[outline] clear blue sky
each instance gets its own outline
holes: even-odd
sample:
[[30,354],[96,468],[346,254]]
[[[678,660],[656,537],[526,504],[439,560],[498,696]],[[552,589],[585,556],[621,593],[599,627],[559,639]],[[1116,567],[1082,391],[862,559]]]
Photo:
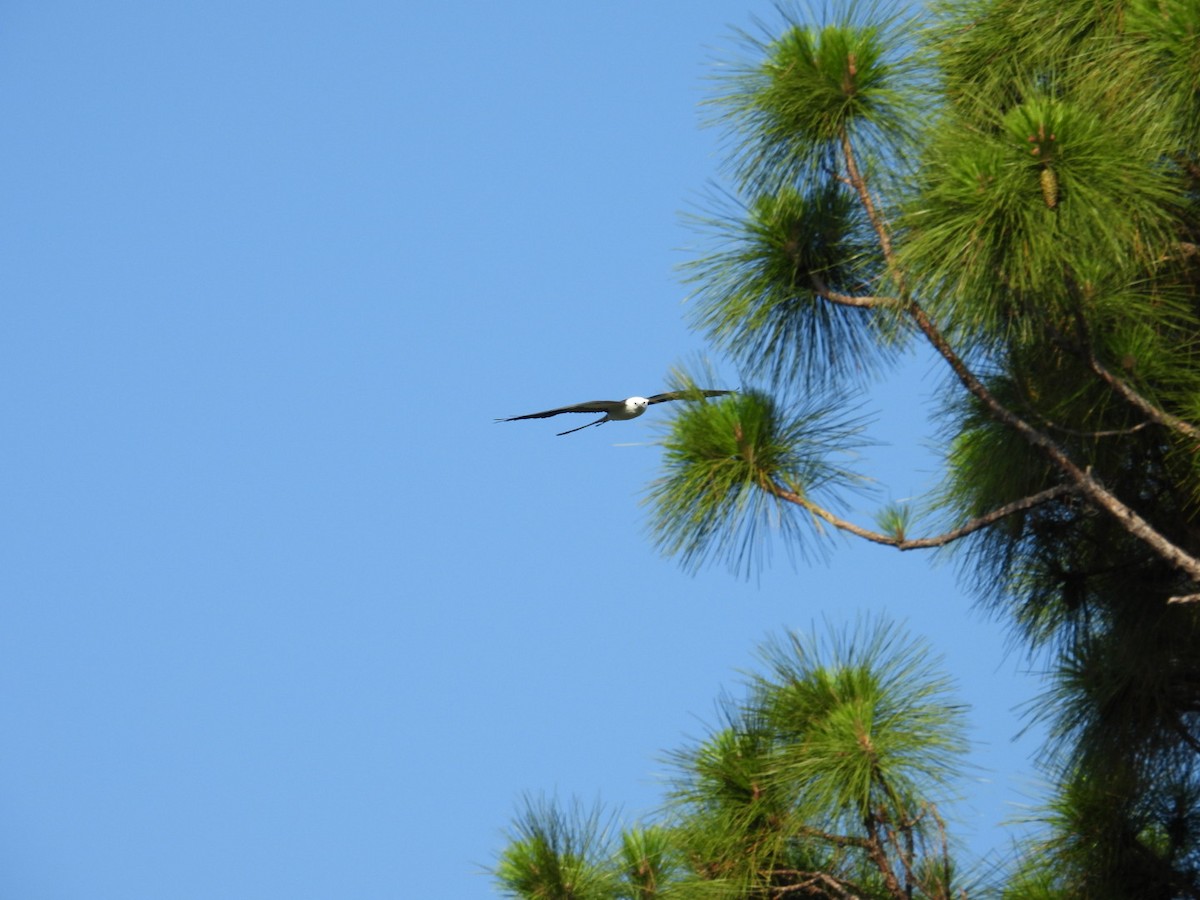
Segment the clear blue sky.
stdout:
[[[635,819],[658,804],[664,752],[701,733],[722,687],[734,688],[763,637],[881,611],[927,637],[961,685],[978,745],[958,825],[977,851],[1005,845],[997,827],[1036,784],[1014,707],[1037,692],[999,627],[974,610],[948,563],[838,542],[828,564],[790,566],[780,547],[759,580],[741,581],[719,567],[691,577],[649,545],[640,497],[659,469],[653,424],[663,412],[557,439],[556,421],[495,424],[493,418],[594,398],[661,391],[668,368],[704,348],[688,329],[677,267],[694,237],[679,221],[719,170],[718,134],[698,127],[706,76],[736,27],[773,14],[769,4],[707,0],[602,3],[12,2],[1,9],[0,411],[0,897],[25,899],[493,897],[487,867],[523,791],[602,799]],[[883,446],[866,463],[903,498],[934,483],[936,459],[923,448],[934,429],[911,403],[940,389],[919,363],[876,393]]]

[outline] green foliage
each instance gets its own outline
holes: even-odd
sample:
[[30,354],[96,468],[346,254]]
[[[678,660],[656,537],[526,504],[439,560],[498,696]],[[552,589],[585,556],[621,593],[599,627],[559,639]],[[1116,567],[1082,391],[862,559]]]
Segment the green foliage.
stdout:
[[1199,798],[1193,777],[1181,783],[1173,777],[1142,784],[1134,771],[1096,773],[1074,770],[1043,815],[1048,829],[1026,848],[1026,853],[1004,896],[1016,900],[1032,897],[1119,900],[1130,897],[1167,900],[1200,894],[1200,823],[1195,812]]
[[730,355],[749,374],[783,384],[799,379],[819,383],[873,369],[890,359],[890,346],[881,343],[881,317],[871,310],[828,304],[814,292],[818,283],[843,291],[857,291],[879,273],[875,255],[864,238],[865,225],[860,206],[842,185],[825,183],[804,190],[785,186],[776,193],[757,196],[747,210],[727,210],[699,221],[720,249],[688,265],[688,280],[697,285],[694,321],[716,347]]
[[756,680],[754,706],[786,743],[777,755],[773,775],[800,789],[806,818],[827,822],[831,827],[850,828],[880,807],[889,808],[889,818],[896,822],[918,807],[923,796],[952,782],[966,748],[962,732],[963,708],[950,702],[951,684],[930,662],[928,648],[881,622],[833,638],[828,649],[793,634],[784,642],[768,645],[764,653],[769,674]]
[[714,558],[723,558],[735,569],[747,570],[761,559],[754,554],[767,548],[762,539],[773,530],[786,540],[785,547],[805,552],[820,550],[818,527],[808,514],[762,489],[768,483],[798,494],[824,494],[836,502],[843,490],[856,487],[862,482],[852,471],[831,461],[834,454],[843,454],[857,442],[862,423],[824,403],[782,408],[769,396],[751,389],[713,402],[681,404],[663,444],[667,474],[651,486],[646,500],[654,508],[655,542],[666,552],[681,555],[685,565],[697,566]]
[[[789,795],[768,781],[773,742],[768,731],[748,727],[735,710],[730,711],[731,721],[700,746],[677,754],[677,764],[683,773],[670,800],[676,810],[675,833],[684,857],[692,861],[689,880],[714,886],[721,885],[736,893],[759,880],[762,872],[799,864],[796,829],[801,823],[792,814]],[[821,865],[825,860],[805,859],[805,865]]]
[[506,895],[527,900],[616,900],[619,896],[616,872],[606,862],[597,862],[607,854],[607,832],[598,810],[584,811],[577,805],[565,810],[551,802],[527,800],[494,873],[499,886]]
[[732,897],[814,871],[886,895],[886,875],[914,866],[900,833],[925,850],[931,880],[918,887],[929,891],[947,871],[933,802],[955,778],[965,747],[962,727],[963,709],[951,700],[948,681],[931,665],[928,650],[880,619],[822,642],[793,635],[762,648],[765,674],[753,678],[746,702],[726,705],[726,720],[709,738],[675,756],[678,775],[672,803],[686,857],[707,861],[692,873],[701,883],[726,886]]
[[[959,557],[979,596],[1052,660],[1048,692],[1033,707],[1055,736],[1044,761],[1062,789],[1044,852],[1030,853],[1012,882],[1033,897],[1195,895],[1196,846],[1174,839],[1161,784],[1177,799],[1198,797],[1192,766],[1200,753],[1200,614],[1196,603],[1167,603],[1200,590],[1163,547],[1200,559],[1200,6],[1188,0],[943,0],[917,43],[895,21],[865,7],[806,20],[790,14],[771,38],[745,42],[757,58],[732,69],[714,102],[733,141],[732,169],[743,197],[704,223],[716,242],[689,270],[698,301],[695,322],[719,349],[782,395],[804,392],[800,415],[762,393],[747,392],[715,410],[683,411],[666,440],[666,475],[652,490],[659,544],[691,565],[717,555],[743,564],[772,529],[804,551],[814,546],[808,527],[819,521],[884,544],[914,537],[909,507],[885,505],[873,534],[829,512],[819,474],[848,436],[826,428],[822,393],[878,371],[902,338],[917,336],[945,359],[964,390],[941,407],[947,450],[947,477],[931,499],[968,552]],[[847,738],[846,721],[870,722],[874,686],[864,669],[807,672],[792,701],[807,723],[794,747],[830,749],[796,764],[808,798],[831,809],[874,803],[870,766],[853,744],[819,741],[822,701],[830,701],[830,733]],[[756,789],[742,819],[718,818],[713,830],[785,856],[791,845],[751,841],[751,824],[780,817],[789,795],[751,765],[743,730],[734,729],[695,759]],[[825,781],[812,768],[820,758],[838,763]],[[825,482],[842,489],[855,480],[839,470]]]
[[919,188],[903,221],[908,233],[899,258],[923,300],[947,327],[976,341],[1029,340],[1050,326],[1069,334],[1079,314],[1088,315],[1097,301],[1115,289],[1147,313],[1155,312],[1155,284],[1144,281],[1145,266],[1167,246],[1182,184],[1176,170],[1162,164],[1163,131],[1141,106],[1108,103],[1097,85],[1091,83],[1066,97],[1053,86],[1028,88],[1025,100],[994,117],[962,117],[951,112],[935,126]]
[[949,898],[964,887],[954,870],[936,803],[950,789],[965,749],[962,708],[951,699],[949,682],[937,669],[926,648],[880,618],[822,641],[791,635],[761,648],[765,672],[750,681],[744,702],[725,701],[722,720],[704,740],[673,755],[676,775],[663,822],[624,832],[619,842],[611,841],[598,813],[528,803],[495,871],[497,882],[514,897],[550,900],[590,897],[636,900],[656,898],[728,898],[806,896],[882,898]]
[[906,39],[903,21],[880,8],[862,4],[847,6],[842,14],[824,26],[815,26],[786,11],[782,34],[760,39],[741,33],[742,43],[752,59],[731,68],[710,104],[717,109],[716,121],[726,126],[739,142],[732,158],[741,185],[756,185],[759,192],[771,193],[782,186],[802,184],[818,168],[831,161],[843,137],[851,133],[869,134],[890,140],[893,151],[898,153],[921,109],[913,88],[919,81],[909,58],[899,51]]
[[1051,4],[1042,0],[940,0],[934,4],[934,21],[927,33],[927,40],[937,48],[943,93],[955,105],[971,107],[980,115],[990,110],[1002,110],[1022,101],[1029,84],[1054,81],[1065,86],[1086,79],[1098,52],[1091,39],[1115,28],[1120,16],[1119,4],[1096,3],[1092,0],[1060,0]]
[[1194,155],[1200,135],[1200,7],[1190,0],[1134,0],[1126,5],[1125,31],[1136,44],[1143,67],[1161,87],[1163,99],[1172,104],[1164,118],[1176,125],[1180,146]]
[[669,896],[680,865],[671,833],[663,827],[653,825],[623,832],[618,861],[623,877],[624,891],[629,900],[650,900]]
[[898,503],[892,502],[884,506],[876,516],[876,522],[882,532],[899,540],[903,540],[909,535],[913,519],[913,510],[909,504]]
[[[1104,612],[1107,622],[1089,624],[1088,632],[1062,653],[1060,662],[1038,706],[1050,726],[1052,749],[1069,764],[1094,774],[1115,760],[1124,768],[1132,757],[1153,766],[1154,761],[1192,756],[1196,744],[1181,743],[1181,725],[1197,702],[1198,693],[1195,680],[1200,671],[1191,653],[1200,637],[1200,621],[1191,607],[1176,605],[1131,608],[1115,599]],[[1102,582],[1087,587],[1095,593],[1113,586]]]
[[906,167],[925,106],[921,90],[925,78],[911,56],[901,52],[911,38],[904,22],[883,7],[852,3],[829,23],[816,26],[785,10],[782,33],[758,39],[742,33],[741,42],[751,59],[729,68],[710,104],[716,111],[714,121],[726,129],[736,144],[732,157],[735,174],[749,200],[713,204],[713,211],[694,220],[718,248],[687,266],[699,303],[693,319],[709,338],[752,375],[780,383],[801,379],[823,383],[833,377],[866,375],[891,359],[896,332],[892,315],[880,311],[828,304],[813,292],[820,288],[853,295],[876,283],[885,268],[869,222],[852,190],[833,174],[845,140],[864,138],[859,164],[889,184]]

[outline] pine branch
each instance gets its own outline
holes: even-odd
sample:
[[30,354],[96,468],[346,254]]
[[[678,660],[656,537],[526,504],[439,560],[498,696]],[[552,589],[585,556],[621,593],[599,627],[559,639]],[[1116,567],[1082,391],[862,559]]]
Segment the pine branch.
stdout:
[[788,489],[769,479],[764,479],[761,486],[774,496],[799,506],[838,529],[874,543],[893,547],[902,551],[934,548],[944,546],[992,524],[1008,516],[1034,507],[1067,494],[1074,493],[1076,488],[1070,485],[1059,485],[1002,506],[957,528],[939,535],[915,539],[907,539],[881,533],[863,527],[837,516],[798,493]]
[[961,360],[921,307],[910,300],[910,312],[922,332],[948,363],[968,391],[983,403],[994,418],[1011,428],[1046,457],[1075,484],[1079,491],[1096,506],[1113,516],[1132,535],[1145,543],[1163,558],[1190,576],[1195,582],[1200,582],[1200,560],[1181,549],[1156,530],[1149,522],[1109,491],[1086,469],[1082,468],[1048,435],[1031,425],[996,399]]
[[1200,429],[1184,420],[1161,409],[1138,393],[1133,387],[1103,366],[1092,352],[1088,352],[1088,365],[1094,373],[1125,400],[1144,414],[1152,421],[1200,442]]
[[827,301],[840,305],[858,308],[900,308],[900,301],[892,297],[864,296],[854,296],[832,291],[816,273],[810,273],[810,278],[815,293]]
[[[915,855],[914,836],[914,829],[923,814],[919,813],[914,817],[909,816],[890,781],[886,779],[876,764],[874,777],[890,802],[899,821],[893,823],[882,806],[876,819],[884,826],[886,839],[892,846],[895,854],[902,866],[904,874],[904,900],[912,900],[914,880],[913,861]],[[900,833],[905,838],[901,845]]]
[[906,896],[888,858],[887,853],[879,834],[879,820],[872,814],[867,814],[865,824],[868,834],[866,851],[868,856],[877,868],[883,880],[886,890],[898,900]]
[[1132,535],[1146,544],[1163,558],[1200,583],[1200,559],[1184,551],[1154,529],[1152,525],[1103,486],[1089,471],[1082,468],[1049,436],[1027,422],[999,401],[969,368],[918,302],[911,297],[894,252],[889,231],[871,196],[867,185],[858,167],[848,132],[842,130],[841,140],[848,176],[878,237],[885,262],[897,286],[903,308],[932,346],[946,362],[969,393],[978,399],[994,418],[1011,428],[1044,456],[1075,484],[1079,491],[1097,507],[1110,514]]
[[1086,439],[1097,439],[1113,437],[1122,437],[1134,434],[1155,423],[1149,421],[1145,421],[1127,428],[1086,431],[1071,428],[1058,424],[1046,417],[1031,410],[1046,428],[1072,437]]
[[890,272],[895,280],[902,297],[908,296],[908,292],[902,272],[898,265],[892,245],[890,233],[872,198],[865,179],[859,170],[848,131],[843,127],[840,137],[849,182],[858,195],[868,218],[879,240],[882,254]]
[[912,826],[904,826],[901,830],[903,837],[903,845],[901,845],[900,838],[895,829],[889,828],[888,832],[904,870],[904,886],[906,900],[912,900],[914,887],[917,880],[913,867],[915,856],[915,838]]
[[845,835],[827,832],[811,826],[800,825],[797,830],[806,837],[815,838],[840,848],[851,847],[859,849],[867,849],[868,843],[865,838],[852,835]]
[[1200,602],[1200,593],[1192,593],[1194,594],[1180,595],[1170,597],[1167,602],[1175,604],[1192,603],[1196,603]]
[[796,879],[795,883],[789,885],[775,886],[771,888],[773,895],[781,897],[801,891],[808,895],[825,897],[830,895],[849,900],[861,900],[861,889],[849,882],[826,873],[791,869],[772,869],[768,874],[774,876],[785,876]]
[[1136,391],[1129,383],[1112,372],[1100,362],[1092,349],[1087,329],[1081,318],[1079,325],[1080,335],[1077,341],[1069,340],[1055,329],[1049,329],[1054,340],[1057,344],[1084,361],[1095,375],[1128,403],[1146,416],[1148,421],[1178,432],[1200,442],[1200,428],[1162,409]]

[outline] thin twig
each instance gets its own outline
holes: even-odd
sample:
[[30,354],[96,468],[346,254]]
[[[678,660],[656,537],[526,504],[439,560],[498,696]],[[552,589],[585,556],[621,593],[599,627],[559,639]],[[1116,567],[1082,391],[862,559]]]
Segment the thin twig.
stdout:
[[1090,431],[1083,431],[1060,425],[1041,415],[1037,415],[1045,427],[1072,437],[1087,439],[1096,439],[1127,436],[1138,432],[1156,423],[1145,421],[1127,428]]

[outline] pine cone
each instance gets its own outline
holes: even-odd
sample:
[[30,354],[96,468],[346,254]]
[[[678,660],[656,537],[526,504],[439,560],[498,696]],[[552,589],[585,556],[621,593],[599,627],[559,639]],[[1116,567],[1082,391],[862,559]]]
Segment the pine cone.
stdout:
[[1056,206],[1058,201],[1058,179],[1052,168],[1048,166],[1043,166],[1040,173],[1040,180],[1043,197],[1047,207],[1053,210]]

